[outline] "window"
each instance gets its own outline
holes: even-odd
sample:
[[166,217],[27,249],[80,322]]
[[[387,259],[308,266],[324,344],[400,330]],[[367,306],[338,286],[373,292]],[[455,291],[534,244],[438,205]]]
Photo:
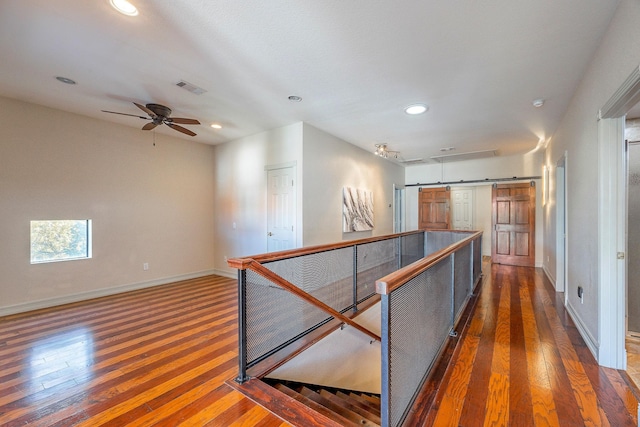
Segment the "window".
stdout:
[[91,258],[91,220],[45,220],[41,221],[31,221],[31,264],[40,263]]

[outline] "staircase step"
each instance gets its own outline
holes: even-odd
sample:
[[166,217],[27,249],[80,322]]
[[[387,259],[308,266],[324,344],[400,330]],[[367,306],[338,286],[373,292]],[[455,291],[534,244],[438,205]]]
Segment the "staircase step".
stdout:
[[292,389],[280,383],[276,383],[274,388],[302,403],[315,411],[346,427],[356,427],[361,425],[361,424],[344,417],[319,403],[304,396]]
[[[370,401],[380,407],[381,401],[380,402],[380,397],[375,395],[371,395],[367,393],[360,393],[359,396],[365,399]],[[351,394],[357,394],[353,392],[352,392]]]
[[367,418],[362,416],[356,412],[349,409],[340,404],[335,402],[304,386],[300,389],[300,394],[328,408],[355,423],[362,426],[373,427],[380,427],[379,424],[371,421]]
[[379,412],[378,414],[372,413],[368,408],[362,408],[359,402],[354,401],[348,395],[346,400],[324,389],[320,389],[320,395],[330,400],[335,403],[340,405],[346,408],[379,425],[381,422]]
[[341,398],[359,406],[368,411],[376,415],[380,416],[380,407],[375,405],[374,403],[367,400],[355,393],[348,394],[341,391],[337,391],[336,395]]

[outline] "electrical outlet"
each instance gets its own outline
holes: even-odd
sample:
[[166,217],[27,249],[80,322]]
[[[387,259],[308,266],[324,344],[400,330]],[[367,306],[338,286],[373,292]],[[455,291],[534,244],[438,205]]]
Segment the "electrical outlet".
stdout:
[[143,269],[144,271],[148,271],[149,269],[149,264],[147,263],[143,263]]

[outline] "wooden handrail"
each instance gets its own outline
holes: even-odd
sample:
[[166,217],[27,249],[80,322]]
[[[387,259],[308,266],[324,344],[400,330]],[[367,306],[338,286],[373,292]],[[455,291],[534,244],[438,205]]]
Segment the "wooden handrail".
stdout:
[[322,252],[365,244],[383,240],[387,240],[399,237],[415,234],[424,233],[425,229],[380,236],[328,244],[312,246],[276,252],[267,253],[263,254],[246,257],[228,259],[227,263],[229,267],[235,268],[240,270],[247,269],[247,265],[252,261],[256,261],[262,263],[271,262],[306,255]]
[[343,322],[364,333],[375,340],[381,341],[381,337],[368,329],[358,324],[351,319],[299,288],[293,284],[265,267],[255,260],[249,259],[245,259],[245,268],[251,270],[281,287],[286,290]]
[[[458,249],[466,245],[471,241],[482,235],[482,231],[474,232],[469,236],[442,249],[433,253],[427,257],[419,260],[376,281],[376,292],[379,294],[387,295],[410,280],[417,276],[440,261],[445,258]],[[455,232],[461,232],[456,229]]]

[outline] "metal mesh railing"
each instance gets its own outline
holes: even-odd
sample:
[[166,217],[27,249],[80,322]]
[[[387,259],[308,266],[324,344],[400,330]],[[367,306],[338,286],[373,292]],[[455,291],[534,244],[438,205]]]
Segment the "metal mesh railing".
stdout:
[[461,313],[463,306],[473,289],[472,276],[472,245],[467,245],[455,252],[454,261],[454,287],[453,310],[453,321],[454,323]]
[[260,265],[276,274],[275,278],[268,279],[249,268],[239,274],[240,368],[239,380],[246,378],[246,370],[332,319],[331,314],[285,289],[272,280],[282,279],[340,313],[344,313],[375,294],[375,280],[397,270],[400,264],[401,238],[409,238],[405,246],[411,250],[409,257],[423,257],[424,253],[417,254],[417,245],[424,240],[424,232],[414,232],[355,242],[337,247],[321,248],[310,253],[285,255],[275,260],[265,260]]
[[474,286],[479,280],[482,274],[482,236],[478,236],[473,242],[473,258],[474,256],[473,268]]
[[315,253],[302,256],[263,263],[264,266],[286,280],[338,311],[342,311],[353,306],[352,288],[354,264],[352,247],[338,249]]
[[381,420],[383,427],[395,427],[402,424],[420,388],[447,339],[463,310],[473,291],[475,281],[481,276],[481,242],[479,236],[460,242],[470,237],[471,233],[436,231],[426,232],[425,245],[429,254],[439,251],[459,242],[440,258],[428,259],[405,268],[407,277],[413,277],[405,282],[394,281],[383,277],[379,281],[387,286],[381,297],[382,323],[382,375]]
[[[248,367],[306,332],[330,319],[330,315],[299,298],[250,270],[248,270],[246,276],[245,298],[246,334],[246,361]],[[288,325],[284,329],[282,325]]]
[[418,234],[413,234],[400,237],[401,245],[401,260],[400,267],[404,267],[424,257],[429,252],[425,252],[425,233],[420,233]]
[[388,414],[389,425],[397,426],[403,418],[406,409],[412,402],[424,376],[428,373],[443,342],[447,337],[451,327],[451,258],[445,258],[436,265],[408,282],[396,291],[382,297],[382,311],[389,313],[387,335],[383,322],[382,345],[383,353],[388,352],[388,388],[386,392],[383,381],[382,414]]
[[375,281],[380,278],[397,270],[399,265],[399,255],[398,238],[364,244],[356,246],[357,256],[357,301],[360,302],[375,294]]
[[[341,244],[282,254],[276,259],[266,256],[231,261],[239,268],[239,345],[240,367],[238,381],[246,381],[248,369],[337,316],[344,322],[359,327],[342,314],[374,294],[376,280],[385,285],[386,276],[403,267],[403,275],[390,276],[392,285],[381,291],[382,341],[382,374],[381,419],[383,427],[401,425],[417,393],[481,275],[481,234],[473,236],[468,232],[429,231],[402,234]],[[427,255],[449,248],[432,259]]]

